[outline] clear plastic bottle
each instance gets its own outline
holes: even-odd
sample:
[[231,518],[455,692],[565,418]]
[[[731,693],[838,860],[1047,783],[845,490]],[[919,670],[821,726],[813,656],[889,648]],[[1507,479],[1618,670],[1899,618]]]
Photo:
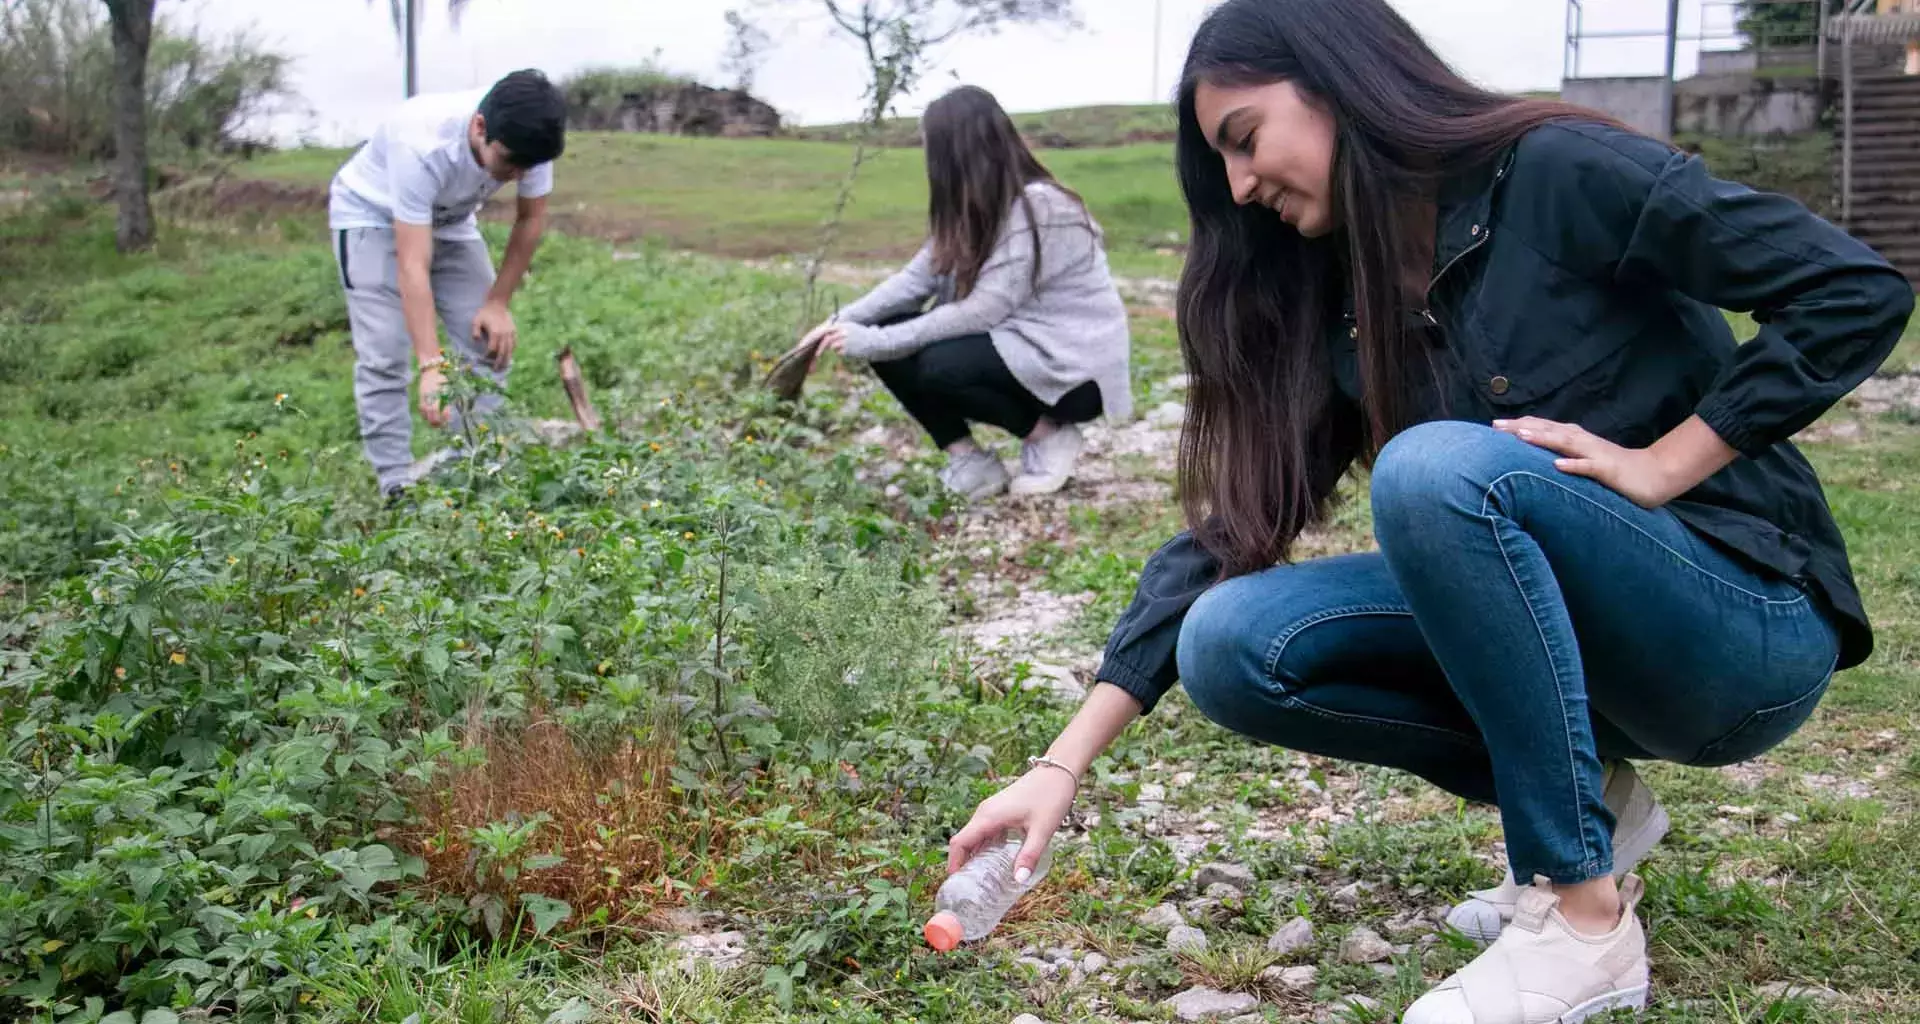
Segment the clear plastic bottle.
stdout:
[[1051,866],[1051,847],[1046,851],[1025,883],[1014,881],[1015,860],[1023,841],[1019,833],[1009,832],[998,843],[984,847],[958,872],[948,878],[937,893],[934,916],[926,923],[923,934],[932,949],[944,952],[954,949],[963,941],[975,941],[989,934],[1019,898],[1041,882]]

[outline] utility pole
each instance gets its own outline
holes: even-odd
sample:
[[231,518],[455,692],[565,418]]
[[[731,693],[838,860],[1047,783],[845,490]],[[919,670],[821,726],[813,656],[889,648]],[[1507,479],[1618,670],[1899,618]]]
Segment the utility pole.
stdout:
[[1661,101],[1660,120],[1662,127],[1662,139],[1672,141],[1674,134],[1674,88],[1676,71],[1680,0],[1669,0],[1666,29],[1665,73],[1661,86]]
[[420,0],[402,0],[404,5],[405,71],[405,96],[411,100],[418,92],[418,27]]
[[1164,98],[1160,93],[1160,82],[1163,0],[1154,0],[1152,72],[1152,91],[1151,102],[1161,102]]

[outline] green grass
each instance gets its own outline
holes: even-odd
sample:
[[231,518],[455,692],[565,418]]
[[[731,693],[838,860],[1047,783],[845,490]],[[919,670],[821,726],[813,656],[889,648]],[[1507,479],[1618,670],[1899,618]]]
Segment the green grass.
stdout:
[[[620,240],[647,238],[674,247],[733,256],[767,256],[812,252],[850,164],[853,147],[836,143],[765,140],[696,139],[613,133],[575,133],[558,171],[555,198],[556,223],[565,230]],[[1156,250],[1184,238],[1187,219],[1174,182],[1169,145],[1144,144],[1044,154],[1049,169],[1084,196],[1105,230],[1116,265],[1169,272],[1178,262]],[[836,259],[894,259],[910,255],[923,240],[927,201],[924,167],[918,151],[888,150],[875,153],[862,169],[860,183],[840,231]],[[313,186],[316,199],[347,154],[332,150],[301,150],[269,155],[240,166],[240,175]]]
[[[1172,141],[1176,128],[1173,111],[1168,104],[1106,105],[1012,114],[1013,121],[1032,146],[1045,149],[1068,149],[1109,147],[1147,141]],[[919,146],[919,118],[895,118],[887,120],[876,137],[880,145],[907,148]],[[793,134],[799,138],[816,141],[847,142],[857,138],[863,126],[850,123],[796,128]]]
[[[913,461],[892,498],[854,474],[885,456],[852,440],[876,418],[897,425],[900,413],[855,375],[827,373],[792,416],[776,413],[747,385],[797,317],[792,279],[650,246],[618,262],[598,240],[554,238],[516,309],[523,335],[513,394],[529,415],[565,415],[551,356],[563,344],[578,350],[612,435],[564,451],[509,447],[497,478],[452,483],[415,511],[378,510],[356,448],[347,343],[332,262],[309,217],[275,224],[169,220],[158,255],[120,257],[101,210],[74,200],[0,214],[0,722],[10,741],[0,777],[0,825],[32,819],[21,792],[74,801],[110,780],[124,800],[66,805],[63,826],[96,813],[104,830],[143,813],[147,779],[107,773],[134,745],[115,742],[127,700],[219,701],[212,740],[239,763],[272,754],[274,770],[237,778],[225,759],[205,766],[211,792],[178,809],[220,817],[228,786],[297,784],[302,745],[347,735],[418,750],[414,727],[462,726],[473,713],[510,726],[539,706],[578,730],[637,729],[654,691],[707,657],[718,508],[754,508],[738,556],[749,629],[812,640],[811,661],[776,664],[743,639],[738,672],[771,717],[742,710],[740,744],[760,759],[753,774],[716,768],[711,718],[693,717],[677,740],[684,821],[730,824],[724,845],[679,851],[665,891],[749,933],[753,962],[736,972],[682,971],[665,935],[570,919],[551,940],[496,943],[412,878],[381,882],[356,902],[330,874],[251,882],[253,955],[299,953],[259,972],[286,985],[278,997],[317,1020],[846,1022],[1166,1019],[1160,1000],[1191,983],[1257,989],[1268,933],[1298,912],[1314,918],[1319,940],[1287,961],[1321,967],[1317,1004],[1361,992],[1394,1012],[1471,952],[1444,941],[1398,956],[1393,978],[1337,960],[1338,936],[1489,883],[1497,820],[1399,774],[1312,760],[1250,744],[1205,722],[1177,692],[1099,762],[1081,808],[1100,819],[1064,846],[1034,909],[988,942],[951,957],[926,957],[913,938],[933,894],[943,837],[1064,723],[1069,710],[1020,691],[998,696],[922,631],[939,615],[937,582],[974,569],[935,558],[920,527],[956,528],[923,459]],[[1649,771],[1677,826],[1646,866],[1659,1021],[1903,1021],[1920,1016],[1920,892],[1909,867],[1920,854],[1920,573],[1920,422],[1867,418],[1859,437],[1807,445],[1846,535],[1880,641],[1872,661],[1840,678],[1811,724],[1746,776],[1657,765]],[[595,208],[647,212],[641,236],[665,244],[758,255],[808,237],[847,150],[842,146],[584,136],[572,174]],[[1013,561],[1033,587],[1096,596],[1072,636],[1096,646],[1145,558],[1178,524],[1171,503],[1069,508]],[[1048,154],[1109,227],[1176,222],[1163,146]],[[1212,952],[1176,958],[1133,919],[1140,909],[1192,896],[1171,844],[1191,840],[1194,860],[1235,859],[1259,878],[1243,904],[1205,924]],[[137,666],[113,704],[71,697],[111,638],[94,621],[117,606],[93,591],[151,605],[191,657]],[[882,156],[848,230],[885,257],[921,216],[918,160],[903,151]],[[1029,981],[1014,959],[1030,944],[1135,956],[1097,1014],[1057,982]],[[1180,368],[1169,320],[1136,319],[1136,394],[1143,409],[1180,396],[1163,385]],[[932,669],[849,702],[847,654],[907,646],[937,657]],[[153,582],[108,537],[192,525],[171,551],[187,578]],[[376,825],[323,803],[282,835],[371,842]],[[253,165],[253,172],[323,184],[339,153],[287,153]],[[1776,981],[1831,985],[1849,996],[1840,1007],[1770,1005],[1758,989]],[[309,552],[259,598],[227,574],[285,549]],[[1144,783],[1167,786],[1172,835],[1143,835],[1135,801]],[[43,983],[10,971],[53,936],[22,929],[0,957],[0,986]],[[1313,819],[1317,798],[1295,773],[1378,817],[1346,823]],[[254,600],[312,606],[324,628],[250,620]],[[41,766],[82,747],[97,761],[85,783],[50,784]],[[1325,545],[1368,546],[1365,505],[1348,504]],[[567,536],[520,547],[472,524],[520,530],[532,515]],[[299,668],[282,700],[252,699],[274,658]],[[1272,1020],[1310,1016],[1306,1002],[1263,990]],[[76,973],[72,1008],[88,993],[117,1009],[120,994]],[[1920,330],[1910,329],[1893,365],[1920,369]],[[147,1005],[193,1006],[165,985],[141,990]],[[354,769],[334,782],[391,790],[387,777]],[[1332,894],[1356,878],[1378,886],[1349,904]],[[318,913],[309,935],[287,901],[297,894]],[[726,505],[762,479],[773,497]],[[368,733],[367,709],[405,697]],[[892,601],[874,596],[895,576],[911,585]],[[248,741],[285,727],[289,746]],[[308,863],[280,847],[267,864]]]

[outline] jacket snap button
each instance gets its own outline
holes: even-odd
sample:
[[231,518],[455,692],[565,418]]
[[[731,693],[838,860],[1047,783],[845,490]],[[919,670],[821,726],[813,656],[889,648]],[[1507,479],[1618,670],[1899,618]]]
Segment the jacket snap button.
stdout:
[[1359,333],[1357,327],[1350,328],[1349,334],[1350,338],[1357,339]]
[[1482,229],[1480,225],[1475,224],[1470,229],[1470,234],[1475,237],[1478,237],[1481,233]]
[[1511,387],[1511,380],[1505,376],[1494,376],[1489,382],[1488,386],[1491,393],[1497,396],[1507,394]]

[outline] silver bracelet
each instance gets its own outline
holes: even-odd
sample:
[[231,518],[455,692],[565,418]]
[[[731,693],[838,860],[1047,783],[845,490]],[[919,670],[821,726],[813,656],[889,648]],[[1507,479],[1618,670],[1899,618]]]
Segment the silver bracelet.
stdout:
[[1039,756],[1030,756],[1027,760],[1028,769],[1040,766],[1045,766],[1057,769],[1067,774],[1074,781],[1076,796],[1081,784],[1081,780],[1079,774],[1065,764],[1049,756],[1041,755]]

